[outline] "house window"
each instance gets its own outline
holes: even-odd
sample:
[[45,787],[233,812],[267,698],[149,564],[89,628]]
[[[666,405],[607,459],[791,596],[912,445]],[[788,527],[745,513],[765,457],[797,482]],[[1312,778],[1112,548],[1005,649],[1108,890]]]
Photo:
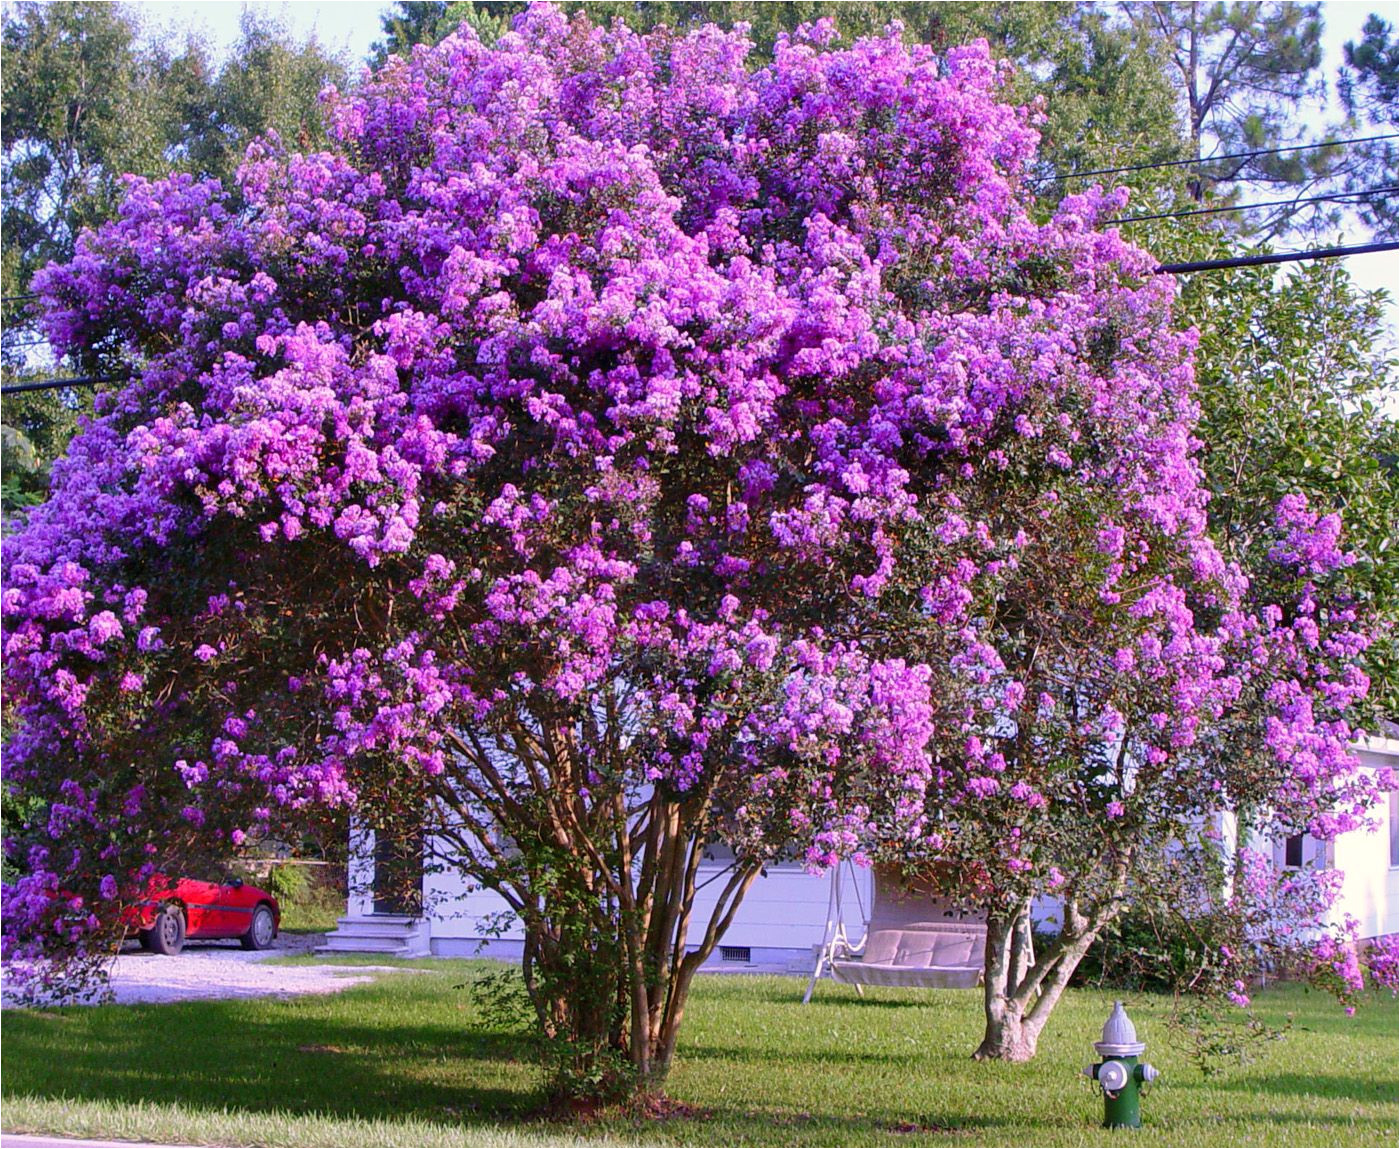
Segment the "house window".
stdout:
[[1388,824],[1389,832],[1389,863],[1391,867],[1400,867],[1400,791],[1392,790],[1389,794]]
[[1292,868],[1301,868],[1303,864],[1304,834],[1295,834],[1286,839],[1284,851],[1284,866]]

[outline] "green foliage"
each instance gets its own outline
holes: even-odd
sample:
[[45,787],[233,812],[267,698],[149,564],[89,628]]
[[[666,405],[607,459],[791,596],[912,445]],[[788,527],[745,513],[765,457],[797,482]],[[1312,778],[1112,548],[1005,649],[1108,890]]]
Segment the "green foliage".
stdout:
[[[1044,100],[1040,162],[1045,176],[1102,168],[1153,163],[1184,158],[1186,143],[1175,114],[1176,101],[1171,79],[1153,50],[1153,45],[1100,6],[1080,3],[992,4],[956,0],[952,3],[911,5],[910,28],[917,29],[925,12],[930,41],[943,47],[986,37],[996,54],[1017,64],[1014,96],[1023,101]],[[1127,174],[1113,180],[1156,195],[1181,183],[1171,168],[1135,176]],[[1049,181],[1041,189],[1051,203],[1078,187]]]
[[[176,56],[166,46],[144,43],[135,16],[121,5],[85,2],[57,4],[23,3],[6,8],[3,29],[3,99],[5,295],[23,294],[34,270],[52,260],[70,258],[77,233],[112,216],[124,173],[158,175],[174,169],[229,179],[249,139],[274,129],[294,146],[311,147],[324,140],[318,98],[325,84],[346,82],[346,67],[311,40],[298,44],[283,24],[245,12],[240,37],[225,65],[216,69],[204,47],[191,37]],[[7,327],[17,320],[14,312],[6,313]]]
[[408,54],[416,44],[435,44],[457,27],[463,15],[450,11],[458,6],[446,0],[399,0],[381,14],[381,26],[385,33],[385,39],[374,44],[371,51],[371,64],[377,68],[391,56]]
[[[1386,63],[1394,49],[1392,30],[1377,16],[1367,22],[1361,45],[1351,45],[1340,86],[1351,117],[1345,125],[1321,132],[1310,130],[1298,109],[1324,105],[1321,4],[1246,3],[1145,3],[1120,6],[1137,39],[1167,66],[1179,97],[1190,156],[1205,157],[1263,151],[1251,158],[1204,162],[1190,184],[1191,197],[1220,204],[1302,199],[1322,190],[1356,192],[1394,183],[1394,145],[1312,147],[1304,151],[1273,151],[1291,144],[1324,144],[1396,124],[1396,86]],[[1328,238],[1345,219],[1345,210],[1334,203],[1287,203],[1217,220],[1241,233],[1270,238],[1285,231],[1302,231]],[[1394,228],[1394,198],[1380,195],[1358,211],[1379,236]]]
[[1367,17],[1360,42],[1350,41],[1344,47],[1345,67],[1339,76],[1339,93],[1349,112],[1365,114],[1369,122],[1394,124],[1396,120],[1397,87],[1400,83],[1400,47],[1397,43],[1394,26],[1375,13]]
[[1189,991],[1203,969],[1208,968],[1225,935],[1212,915],[1201,915],[1189,919],[1168,918],[1144,908],[1134,908],[1112,923],[1094,942],[1076,972],[1075,984],[1096,988],[1178,994]]
[[[0,47],[0,137],[4,147],[0,204],[0,283],[2,287],[0,361],[6,382],[52,375],[28,287],[33,273],[51,261],[71,259],[77,234],[112,217],[119,201],[124,173],[155,176],[177,169],[229,181],[250,139],[272,130],[294,148],[307,149],[325,142],[318,95],[327,83],[344,84],[349,76],[344,62],[326,53],[315,41],[297,42],[281,21],[245,12],[240,37],[223,67],[215,67],[206,48],[191,36],[178,48],[144,40],[135,12],[120,5],[85,1],[70,3],[6,5]],[[16,458],[7,439],[2,504],[6,513],[39,500],[47,489],[49,463],[64,452],[80,415],[91,410],[91,392],[78,390],[13,396],[4,400],[4,424],[32,446],[32,458]]]
[[1096,939],[1077,970],[1074,985],[1121,992],[1169,994],[1174,1004],[1166,1017],[1172,1045],[1184,1054],[1203,1077],[1216,1077],[1233,1067],[1248,1065],[1260,1056],[1265,1043],[1282,1040],[1291,1026],[1291,1016],[1281,1022],[1264,1018],[1257,1011],[1203,991],[1203,987],[1223,976],[1222,950],[1237,937],[1228,916],[1213,912],[1183,915],[1162,904],[1147,901],[1121,916]]
[[346,911],[346,893],[343,870],[334,866],[319,867],[287,866],[278,868],[278,872],[300,870],[305,876],[298,888],[286,896],[278,894],[282,917],[281,929],[288,931],[327,931],[335,928],[337,921]]
[[1217,1001],[1193,998],[1179,1001],[1169,1020],[1170,1032],[1203,1077],[1221,1076],[1231,1064],[1238,1066],[1249,1065],[1263,1055],[1264,1044],[1283,1040],[1292,1026],[1291,1014],[1280,1024],[1271,1024],[1252,1011],[1244,1012]]
[[326,138],[318,95],[328,84],[344,88],[349,76],[344,61],[327,54],[314,38],[297,44],[286,25],[274,19],[245,9],[241,21],[239,39],[226,62],[215,73],[202,53],[192,48],[180,62],[187,78],[185,106],[186,128],[180,139],[180,166],[229,182],[249,141],[272,131],[292,149],[305,151],[324,146]]
[[[1364,24],[1360,41],[1349,41],[1344,48],[1345,66],[1339,71],[1338,90],[1353,130],[1371,129],[1377,135],[1388,129],[1393,134],[1400,122],[1400,45],[1393,25],[1373,13]],[[1348,175],[1347,190],[1359,190],[1395,184],[1399,151],[1392,137],[1358,146],[1355,168]],[[1378,240],[1394,238],[1397,225],[1397,199],[1393,196],[1379,196],[1367,200],[1359,212]]]
[[295,860],[271,865],[268,869],[235,863],[228,869],[231,875],[241,877],[245,882],[265,889],[277,899],[281,913],[281,930],[294,932],[327,931],[334,928],[338,918],[346,912],[346,893],[343,869],[337,866],[310,865]]
[[32,489],[31,484],[27,480],[39,470],[38,460],[32,443],[22,432],[8,425],[0,426],[0,506],[6,514],[41,501],[42,495]]
[[[121,173],[162,171],[170,136],[161,98],[158,62],[137,47],[137,29],[131,17],[116,5],[84,2],[61,4],[24,3],[6,7],[0,51],[0,99],[3,103],[4,199],[5,295],[23,293],[33,271],[51,260],[69,256],[78,230],[107,218],[114,209]],[[15,320],[14,312],[5,315],[7,330]]]
[[[1323,23],[1320,3],[1242,2],[1154,2],[1120,6],[1141,41],[1151,45],[1172,74],[1184,114],[1184,128],[1193,158],[1259,151],[1327,139],[1300,127],[1299,105],[1321,105],[1324,98],[1321,40]],[[1190,188],[1194,199],[1237,203],[1246,184],[1254,200],[1277,200],[1295,192],[1300,196],[1320,182],[1334,181],[1343,174],[1349,157],[1341,148],[1324,148],[1201,164]],[[1335,225],[1339,210],[1328,204],[1294,205],[1234,216],[1234,224],[1244,232],[1267,236],[1303,226],[1316,229]]]
[[[49,463],[63,452],[76,427],[79,415],[91,409],[91,397],[83,392],[50,390],[8,396],[0,409],[3,413],[3,453],[0,457],[0,509],[5,515],[42,501],[48,487]],[[7,383],[25,378],[27,373],[4,372],[0,377]]]
[[274,865],[269,872],[266,889],[281,902],[291,902],[305,896],[310,884],[304,867],[293,865]]
[[1214,534],[1227,556],[1256,571],[1266,562],[1265,536],[1279,498],[1295,491],[1306,495],[1314,508],[1340,511],[1357,564],[1346,572],[1348,589],[1373,616],[1378,634],[1364,666],[1374,682],[1369,702],[1375,719],[1393,718],[1397,708],[1395,626],[1397,609],[1395,529],[1400,510],[1396,461],[1396,366],[1387,332],[1384,294],[1359,291],[1341,265],[1315,262],[1278,277],[1268,267],[1193,275],[1183,286],[1183,317],[1200,330],[1197,372],[1202,418],[1199,425]]

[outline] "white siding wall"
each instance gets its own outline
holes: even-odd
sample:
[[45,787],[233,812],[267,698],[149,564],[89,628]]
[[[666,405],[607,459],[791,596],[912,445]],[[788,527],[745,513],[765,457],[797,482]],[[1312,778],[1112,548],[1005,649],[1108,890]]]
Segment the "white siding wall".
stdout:
[[[721,944],[752,948],[755,960],[798,960],[823,940],[831,883],[828,875],[808,875],[797,865],[776,865],[755,882]],[[1391,861],[1390,810],[1384,802],[1377,812],[1378,827],[1344,834],[1331,844],[1331,864],[1346,874],[1342,895],[1335,912],[1337,920],[1348,914],[1360,921],[1362,937],[1400,933],[1400,871]],[[484,922],[503,912],[505,904],[492,892],[469,889],[456,873],[434,873],[425,878],[425,891],[434,949],[446,953],[469,953],[487,934]],[[844,919],[852,941],[858,941],[871,906],[872,871],[855,866],[842,868]],[[372,833],[353,831],[351,913],[371,913],[373,901],[365,889],[372,860]],[[1367,738],[1356,748],[1363,765],[1395,767],[1400,759],[1400,739]],[[698,893],[691,935],[692,944],[698,940],[725,880],[722,875]],[[1058,904],[1051,898],[1037,899],[1035,919],[1049,925],[1058,918]],[[503,943],[518,943],[523,936],[516,922],[503,932],[490,935]],[[702,865],[701,883],[722,873],[723,862]]]
[[[795,959],[823,940],[831,885],[830,875],[809,875],[796,865],[777,865],[754,883],[720,944],[778,951],[768,957]],[[467,944],[485,936],[485,921],[505,909],[505,903],[492,891],[468,890],[459,876],[442,872],[427,878],[433,940]],[[855,942],[864,931],[863,919],[871,904],[872,871],[859,867],[842,867],[842,876],[846,926]],[[690,938],[692,944],[699,940],[725,882],[723,863],[702,864]],[[518,941],[523,937],[517,922],[499,936],[502,941]],[[435,948],[457,951],[457,944]]]
[[[1384,800],[1374,814],[1377,824],[1372,830],[1357,830],[1339,836],[1332,845],[1332,865],[1345,874],[1340,900],[1334,910],[1334,919],[1340,923],[1347,914],[1360,922],[1359,934],[1364,938],[1400,933],[1400,869],[1392,862],[1391,845],[1393,806]],[[1387,766],[1394,770],[1400,757],[1400,740],[1369,738],[1360,743],[1357,752],[1362,764],[1373,768]]]
[[[797,865],[776,865],[768,868],[767,875],[755,881],[721,943],[728,946],[769,947],[791,950],[806,950],[822,942],[831,888],[830,875],[810,875]],[[871,905],[872,871],[860,866],[841,867],[845,924],[853,943],[864,933],[864,915],[868,915]],[[692,943],[700,937],[725,880],[722,876],[697,894]],[[701,882],[710,873],[717,873],[722,867],[701,867]]]

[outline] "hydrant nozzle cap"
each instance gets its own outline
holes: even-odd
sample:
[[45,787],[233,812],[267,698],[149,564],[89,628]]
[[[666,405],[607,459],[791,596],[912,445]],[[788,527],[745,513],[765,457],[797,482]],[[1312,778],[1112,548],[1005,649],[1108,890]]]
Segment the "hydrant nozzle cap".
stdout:
[[1101,1040],[1093,1044],[1095,1048],[1103,1057],[1135,1056],[1145,1051],[1145,1043],[1138,1041],[1134,1025],[1127,1015],[1121,1001],[1115,1001],[1113,1010],[1103,1027]]

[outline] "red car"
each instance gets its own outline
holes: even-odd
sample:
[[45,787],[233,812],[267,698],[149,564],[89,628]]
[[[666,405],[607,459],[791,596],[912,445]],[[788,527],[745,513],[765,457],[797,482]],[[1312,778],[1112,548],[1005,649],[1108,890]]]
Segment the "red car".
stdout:
[[280,924],[280,907],[272,894],[234,878],[222,883],[182,878],[172,880],[158,873],[149,880],[144,895],[123,911],[128,930],[136,931],[143,949],[172,956],[179,953],[188,939],[238,939],[245,950],[266,950],[276,938]]

